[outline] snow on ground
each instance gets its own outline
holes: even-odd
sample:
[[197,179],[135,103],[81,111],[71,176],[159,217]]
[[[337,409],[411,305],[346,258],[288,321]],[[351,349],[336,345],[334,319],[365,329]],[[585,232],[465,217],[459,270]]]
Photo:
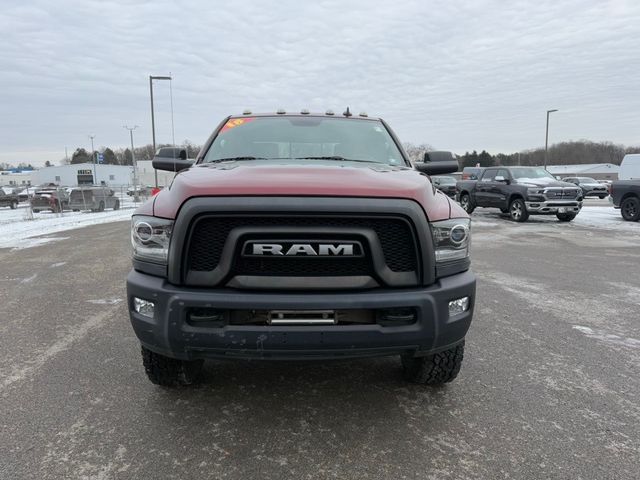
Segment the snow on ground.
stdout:
[[630,222],[626,221],[621,217],[620,210],[614,209],[613,206],[584,206],[574,220],[569,224],[563,223],[558,221],[555,215],[531,215],[526,223],[522,224],[518,224],[510,221],[507,214],[502,214],[496,209],[490,209],[480,208],[476,209],[472,215],[473,222],[486,227],[488,226],[493,227],[511,225],[520,227],[527,226],[534,229],[536,224],[541,225],[562,225],[562,229],[568,226],[600,230],[616,231],[624,234],[633,233],[640,235],[640,222]]
[[61,214],[57,214],[49,212],[33,213],[33,219],[29,219],[29,210],[27,205],[20,205],[16,210],[6,209],[0,209],[0,248],[24,249],[68,238],[68,237],[53,235],[58,233],[91,225],[127,220],[132,216],[135,204],[131,201],[124,201],[121,208],[115,211],[109,210],[102,212],[76,212],[66,211]]

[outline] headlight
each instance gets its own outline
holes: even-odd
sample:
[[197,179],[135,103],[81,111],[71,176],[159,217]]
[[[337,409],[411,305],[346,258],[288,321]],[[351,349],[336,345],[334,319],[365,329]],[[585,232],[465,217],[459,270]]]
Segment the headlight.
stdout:
[[471,238],[470,225],[470,219],[451,219],[447,220],[430,223],[435,248],[436,260],[436,264],[442,264],[453,261],[465,259],[469,257],[469,250]]
[[166,264],[173,223],[172,220],[146,216],[132,216],[131,238],[133,249],[133,257],[139,260]]
[[542,189],[537,187],[535,188],[528,188],[527,191],[528,195],[540,195],[544,194],[544,189]]

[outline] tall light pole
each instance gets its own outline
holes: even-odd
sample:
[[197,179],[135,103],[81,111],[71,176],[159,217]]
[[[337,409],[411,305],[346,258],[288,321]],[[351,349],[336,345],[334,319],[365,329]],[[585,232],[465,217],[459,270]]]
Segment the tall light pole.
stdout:
[[97,184],[97,180],[96,165],[95,157],[94,142],[95,134],[91,134],[88,136],[91,140],[92,157],[93,169],[93,176],[94,184]]
[[133,138],[133,131],[139,126],[135,125],[131,127],[125,125],[123,128],[129,130],[130,136],[131,146],[132,164],[134,171],[134,195],[138,195],[137,188],[137,178],[138,180],[137,163],[135,157],[134,145]]
[[[150,95],[151,105],[151,110],[152,132],[153,150],[155,155],[156,148],[155,127],[154,111],[153,90],[153,80],[172,80],[172,76],[149,76]],[[155,179],[155,187],[158,188],[158,181],[157,170],[154,169]]]
[[546,169],[548,161],[548,143],[549,121],[549,117],[550,113],[556,112],[559,110],[557,109],[550,109],[552,110],[547,110],[546,115],[546,128],[545,145],[545,149],[544,168]]

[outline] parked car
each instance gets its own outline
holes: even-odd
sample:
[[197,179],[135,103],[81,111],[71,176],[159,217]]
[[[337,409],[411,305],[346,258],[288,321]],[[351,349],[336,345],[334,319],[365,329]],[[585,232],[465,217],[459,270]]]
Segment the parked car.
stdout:
[[228,117],[212,134],[193,165],[182,152],[155,155],[153,168],[179,172],[172,185],[141,206],[132,217],[133,268],[127,279],[127,303],[132,326],[142,345],[142,359],[148,378],[158,385],[175,386],[195,383],[204,360],[217,358],[265,360],[352,358],[399,355],[405,378],[413,383],[437,385],[454,380],[461,367],[466,332],[471,324],[475,299],[475,277],[469,268],[470,222],[467,214],[450,198],[433,192],[428,176],[456,172],[459,166],[450,152],[428,152],[414,170],[388,125],[378,118],[346,115],[277,113]]
[[154,187],[149,185],[146,186],[142,185],[134,186],[127,188],[127,195],[132,197],[139,196],[146,197],[151,196]]
[[56,213],[69,209],[69,199],[66,190],[62,188],[48,188],[36,190],[30,200],[30,204],[34,213],[38,213],[42,211],[47,210]]
[[451,198],[455,198],[456,194],[456,187],[457,181],[455,177],[451,176],[442,176],[432,176],[431,179],[433,186],[444,193]]
[[459,204],[470,214],[477,207],[499,208],[503,213],[508,213],[513,221],[525,222],[531,214],[554,215],[561,221],[572,221],[581,209],[583,197],[581,189],[573,184],[556,180],[547,170],[541,167],[502,167],[489,167],[485,169],[480,180],[476,181],[472,180],[457,182]]
[[12,193],[7,193],[3,187],[0,191],[0,207],[9,207],[12,209],[16,209],[18,205],[19,201],[18,196]]
[[640,220],[640,179],[636,180],[627,180],[613,181],[610,187],[611,200],[615,208],[620,208],[623,219],[629,221],[636,221]]
[[75,187],[71,189],[69,196],[69,206],[73,211],[88,210],[95,212],[100,212],[108,208],[115,210],[120,209],[120,201],[115,195],[113,190],[107,187],[95,186],[89,186],[87,187]]
[[464,167],[463,169],[462,176],[462,180],[478,180],[485,168],[481,167]]
[[607,185],[601,183],[594,179],[590,177],[566,177],[561,180],[564,182],[572,183],[578,186],[582,189],[583,195],[584,197],[593,196],[600,197],[598,198],[602,199],[606,198],[609,194]]

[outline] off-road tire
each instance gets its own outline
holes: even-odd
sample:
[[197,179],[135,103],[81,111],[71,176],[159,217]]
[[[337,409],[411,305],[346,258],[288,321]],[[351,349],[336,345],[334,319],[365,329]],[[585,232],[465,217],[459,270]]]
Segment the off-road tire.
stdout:
[[629,221],[638,221],[640,218],[640,199],[636,197],[626,197],[621,203],[621,214],[624,220]]
[[116,200],[113,207],[113,210],[119,210],[120,206],[120,204],[119,200]]
[[526,209],[526,206],[524,202],[521,198],[515,198],[510,202],[509,207],[509,213],[510,217],[513,221],[520,222],[525,222],[529,218],[529,214]]
[[606,195],[600,195],[599,197],[600,199],[604,199],[608,196]]
[[471,214],[475,209],[475,207],[472,202],[471,198],[468,193],[464,193],[460,195],[460,202],[459,202],[462,208],[469,214]]
[[10,205],[11,210],[12,209],[16,209],[18,205],[18,202],[14,201],[12,201]]
[[101,201],[99,204],[97,211],[99,212],[103,212],[105,208],[104,202]]
[[428,385],[441,385],[453,381],[457,376],[460,370],[464,354],[464,341],[450,349],[432,355],[421,357],[401,356],[404,378],[408,381],[414,383]]
[[195,384],[199,381],[203,363],[203,360],[198,360],[188,361],[175,359],[158,354],[144,347],[141,347],[144,368],[149,380],[154,384],[167,387],[177,387]]
[[559,221],[564,222],[569,222],[576,218],[576,214],[570,213],[563,213],[561,214],[559,213],[556,215]]

